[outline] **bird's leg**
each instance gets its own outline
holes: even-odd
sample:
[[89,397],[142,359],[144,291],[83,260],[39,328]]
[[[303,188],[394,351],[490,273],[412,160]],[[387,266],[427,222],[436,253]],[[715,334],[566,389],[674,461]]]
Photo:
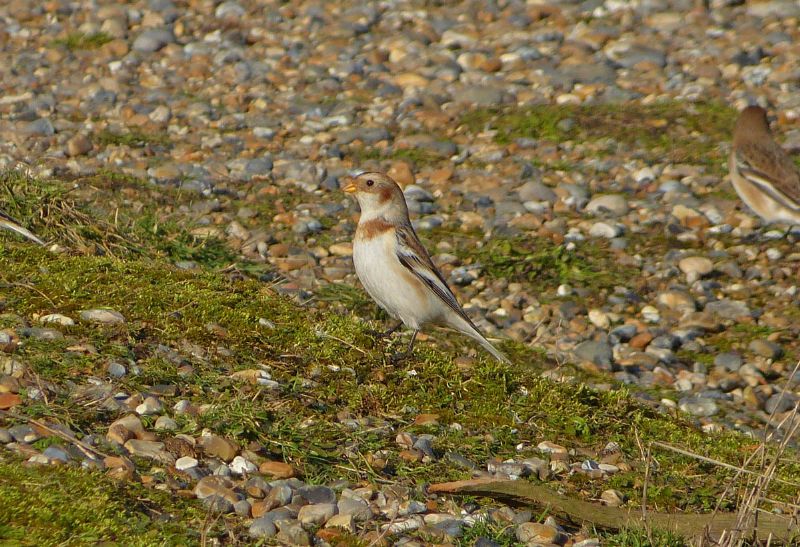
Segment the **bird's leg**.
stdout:
[[365,332],[371,336],[378,338],[386,338],[398,330],[403,324],[402,322],[399,322],[394,326],[385,331],[381,331],[369,329],[368,328]]
[[393,364],[397,363],[413,356],[413,347],[419,330],[415,329],[412,334],[410,341],[405,352],[396,353],[392,355],[390,359]]

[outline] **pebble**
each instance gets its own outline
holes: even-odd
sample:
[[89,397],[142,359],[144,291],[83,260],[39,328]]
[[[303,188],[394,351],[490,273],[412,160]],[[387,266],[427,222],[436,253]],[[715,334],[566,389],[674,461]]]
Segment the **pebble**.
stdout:
[[679,263],[679,267],[686,276],[687,282],[691,283],[713,271],[713,263],[707,257],[693,256],[681,259]]
[[184,456],[179,458],[175,461],[175,468],[180,471],[185,471],[194,468],[198,466],[198,460],[192,457],[188,456]]
[[48,314],[39,318],[40,323],[54,323],[63,326],[67,326],[67,327],[75,325],[75,321],[69,317],[61,314],[53,313],[55,314]]
[[108,309],[91,309],[80,312],[80,317],[82,321],[106,324],[124,324],[126,321],[123,315],[116,311]]
[[158,51],[168,44],[174,42],[175,38],[171,31],[164,28],[147,29],[137,36],[132,45],[132,49],[135,51],[145,52],[149,53]]
[[780,345],[769,340],[761,339],[755,339],[750,342],[748,348],[752,353],[770,359],[779,359],[783,354],[783,350]]
[[706,417],[715,415],[719,411],[718,406],[714,400],[712,399],[701,397],[687,397],[681,399],[678,404],[679,408],[683,411],[696,416]]
[[609,194],[595,197],[586,205],[586,211],[595,215],[602,216],[606,216],[619,217],[627,214],[629,210],[628,201],[623,195]]
[[247,474],[251,474],[258,471],[258,467],[253,463],[247,460],[241,456],[235,456],[229,465],[230,470],[234,473],[240,475]]
[[110,377],[118,379],[123,377],[127,374],[127,370],[125,366],[118,362],[114,361],[108,364],[107,370]]
[[202,436],[199,443],[206,454],[220,459],[226,462],[231,462],[235,457],[238,452],[238,448],[235,444],[228,440],[216,435]]
[[324,525],[328,520],[336,514],[338,510],[335,503],[321,503],[317,504],[312,504],[301,507],[298,513],[298,521],[305,527],[316,527]]

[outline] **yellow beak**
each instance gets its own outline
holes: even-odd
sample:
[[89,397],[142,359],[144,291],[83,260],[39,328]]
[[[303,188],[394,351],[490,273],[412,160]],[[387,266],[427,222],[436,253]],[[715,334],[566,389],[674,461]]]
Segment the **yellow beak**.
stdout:
[[345,182],[347,186],[344,186],[343,191],[347,193],[354,193],[357,191],[357,187],[356,182],[354,178],[347,176],[349,177],[344,177],[343,182]]

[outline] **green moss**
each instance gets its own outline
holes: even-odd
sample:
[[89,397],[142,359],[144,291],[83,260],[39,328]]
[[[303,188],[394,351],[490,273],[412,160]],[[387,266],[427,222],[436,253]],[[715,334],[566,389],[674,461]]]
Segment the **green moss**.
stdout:
[[[35,180],[13,170],[0,174],[0,199],[6,212],[22,221],[39,236],[79,252],[121,257],[128,256],[168,258],[173,261],[190,260],[209,266],[227,265],[235,261],[235,255],[219,236],[200,237],[192,233],[193,226],[180,216],[164,212],[169,207],[160,207],[164,201],[174,205],[189,198],[171,190],[149,190],[144,181],[128,175],[105,172],[73,183],[57,180]],[[134,188],[148,204],[139,210],[118,207],[121,188]],[[94,202],[90,203],[74,197],[74,191],[81,186],[92,186]]]
[[198,544],[206,512],[160,491],[146,489],[135,483],[114,482],[100,474],[70,467],[30,467],[4,456],[0,461],[0,537],[0,542],[6,545],[38,545],[85,544],[101,542],[119,542],[128,545],[177,545]]
[[603,533],[599,535],[604,545],[612,547],[683,547],[687,544],[685,539],[671,532],[654,529],[648,530],[636,528],[631,528],[612,533]]
[[410,148],[382,150],[376,148],[366,147],[353,147],[349,152],[349,154],[357,164],[372,160],[405,160],[418,168],[431,165],[441,161],[444,157],[429,149],[421,148]]
[[580,245],[572,252],[546,238],[517,237],[512,239],[494,239],[479,249],[464,249],[461,256],[481,264],[488,275],[492,278],[521,282],[534,282],[538,285],[554,287],[563,283],[590,286],[596,288],[612,288],[616,285],[623,284],[625,279],[635,277],[638,273],[631,268],[620,267],[616,262],[614,254],[601,242],[593,242]]
[[484,521],[478,521],[472,526],[465,529],[463,535],[456,539],[455,545],[462,547],[470,547],[474,546],[477,540],[481,538],[488,539],[503,547],[511,547],[522,544],[515,540],[513,527],[508,525],[496,524]]
[[114,39],[106,33],[102,32],[87,34],[79,32],[73,32],[63,38],[57,39],[52,42],[52,46],[57,47],[64,47],[70,51],[98,49]]
[[719,102],[690,103],[675,101],[666,101],[647,105],[635,103],[576,106],[562,105],[540,105],[523,108],[497,109],[478,109],[466,112],[461,119],[461,124],[472,132],[495,130],[497,143],[506,144],[520,138],[538,139],[559,143],[566,141],[583,142],[595,142],[610,138],[630,149],[631,147],[661,161],[686,162],[704,165],[715,173],[724,170],[724,160],[718,146],[720,142],[729,140],[736,115],[735,110]]
[[128,146],[134,148],[142,148],[146,146],[160,146],[164,147],[169,146],[171,142],[167,133],[149,133],[145,132],[140,129],[134,127],[128,129],[126,133],[116,133],[107,129],[102,130],[94,136],[95,141],[102,146],[116,145],[117,146]]
[[[362,321],[383,316],[361,289],[334,284],[319,292],[318,309],[300,307],[262,283],[205,270],[190,272],[176,270],[168,261],[191,259],[215,268],[233,260],[222,240],[197,238],[169,211],[194,199],[177,191],[154,187],[132,177],[104,173],[75,185],[62,181],[34,181],[13,173],[0,178],[0,197],[8,211],[44,236],[71,246],[73,254],[56,254],[0,235],[0,279],[5,307],[0,326],[15,328],[37,314],[59,312],[78,319],[81,309],[110,306],[128,318],[125,325],[101,326],[82,323],[63,329],[67,339],[51,341],[26,339],[15,355],[35,374],[60,387],[45,402],[28,400],[16,410],[28,416],[60,421],[80,435],[102,433],[116,416],[72,394],[88,375],[104,377],[110,359],[119,359],[139,369],[114,383],[127,393],[146,391],[158,383],[174,386],[176,393],[198,405],[211,405],[201,416],[177,416],[181,432],[195,435],[204,426],[243,445],[252,441],[261,444],[267,457],[291,462],[309,482],[346,478],[355,481],[394,481],[410,485],[437,480],[468,478],[469,473],[444,461],[406,462],[398,458],[395,437],[399,430],[433,434],[436,453],[457,452],[481,466],[489,459],[537,455],[534,446],[542,440],[597,451],[609,441],[618,441],[634,469],[602,482],[575,475],[556,484],[567,492],[599,492],[610,485],[628,494],[634,506],[641,497],[643,466],[634,430],[642,443],[661,441],[739,466],[754,449],[753,441],[736,433],[704,434],[684,418],[662,413],[641,403],[626,389],[599,391],[579,382],[558,384],[540,375],[554,366],[544,353],[507,340],[502,347],[515,364],[498,364],[478,348],[475,359],[457,366],[454,358],[477,348],[462,337],[430,329],[430,342],[419,341],[414,358],[395,366],[387,356],[403,346],[405,339],[375,340],[366,330],[387,325]],[[585,244],[570,252],[548,240],[495,240],[478,249],[466,249],[473,236],[452,237],[465,263],[481,262],[490,277],[554,286],[563,282],[592,288],[598,294],[618,284],[636,285],[638,275],[617,265],[614,253],[602,244]],[[654,449],[659,465],[648,481],[648,507],[707,511],[724,490],[730,474],[694,459]],[[236,371],[266,367],[282,387],[274,390],[231,377]],[[190,530],[199,530],[180,500],[164,497],[161,511],[178,514]],[[777,474],[795,482],[800,474],[793,451]],[[413,426],[413,417],[422,412],[439,414],[441,426]],[[114,195],[131,192],[148,207],[136,212]],[[369,463],[377,450],[391,451],[386,467]],[[3,530],[21,530],[31,519],[16,515]],[[788,500],[788,487],[774,481],[770,496]],[[667,246],[668,241],[644,236],[641,245]],[[77,343],[93,345],[97,354],[68,349]],[[770,331],[749,326],[744,336],[766,336]],[[78,190],[91,186],[91,197],[79,199]],[[103,479],[88,473],[86,489]],[[262,207],[274,211],[281,209],[277,199]],[[303,198],[299,193],[281,197],[289,202]],[[577,375],[566,363],[562,371]],[[484,531],[499,539],[498,530]],[[257,273],[264,265],[249,265]]]

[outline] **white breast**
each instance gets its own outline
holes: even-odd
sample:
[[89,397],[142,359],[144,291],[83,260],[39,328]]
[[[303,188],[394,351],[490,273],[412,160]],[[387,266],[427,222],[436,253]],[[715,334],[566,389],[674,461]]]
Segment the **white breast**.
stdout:
[[436,319],[441,310],[434,294],[411,274],[399,261],[396,254],[396,236],[392,230],[366,241],[358,237],[354,242],[353,257],[357,275],[369,294],[389,315],[402,321],[408,328],[418,329],[422,324]]

